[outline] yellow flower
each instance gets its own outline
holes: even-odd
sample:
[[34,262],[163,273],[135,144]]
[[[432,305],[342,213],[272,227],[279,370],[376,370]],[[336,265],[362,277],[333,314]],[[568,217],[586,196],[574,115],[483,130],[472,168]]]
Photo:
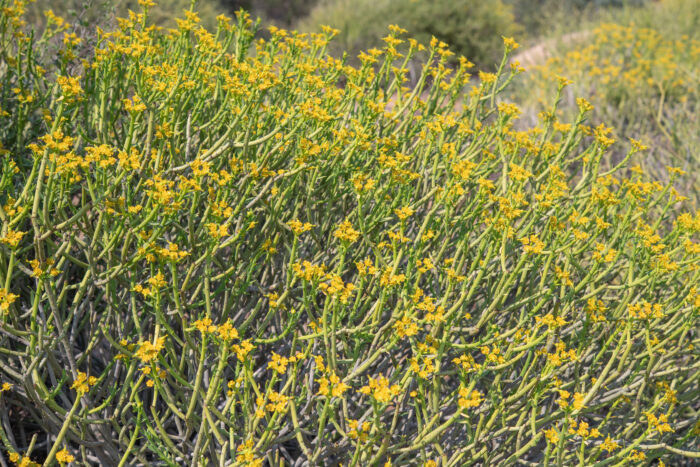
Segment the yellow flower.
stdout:
[[353,177],[351,181],[356,191],[360,193],[371,191],[376,185],[376,180],[370,178],[363,174],[358,174]]
[[268,367],[274,370],[280,374],[285,374],[289,360],[285,357],[280,356],[274,352],[272,352],[271,360],[268,363]]
[[247,356],[255,347],[248,338],[239,344],[233,344],[233,350],[236,354],[239,361],[243,362]]
[[419,259],[416,264],[420,273],[425,273],[435,268],[434,264],[430,258],[427,257],[422,260]]
[[38,467],[41,465],[37,463],[32,461],[29,456],[24,456],[17,462],[17,466],[20,467]]
[[316,265],[306,260],[302,262],[297,262],[293,264],[292,268],[296,275],[309,282],[320,279],[325,276],[326,269],[325,265]]
[[167,261],[176,262],[184,258],[190,254],[186,251],[180,250],[178,245],[174,243],[169,242],[167,248],[156,248],[156,254],[163,259]]
[[666,414],[662,413],[657,417],[649,412],[644,412],[647,418],[648,423],[650,428],[657,431],[661,434],[665,432],[674,432],[673,428],[668,424],[668,418]]
[[157,290],[164,287],[167,283],[165,280],[164,275],[159,271],[156,275],[148,279],[147,281],[151,287],[152,290]]
[[73,462],[75,458],[74,457],[73,455],[69,454],[68,450],[64,448],[60,451],[56,453],[56,460],[60,463],[65,464]]
[[502,36],[503,42],[507,50],[510,51],[517,49],[519,45],[512,37],[508,37]]
[[608,135],[612,132],[612,128],[605,127],[604,123],[599,125],[599,126],[595,128],[594,133],[595,138],[598,143],[604,148],[611,146],[615,142],[614,138],[610,138]]
[[548,442],[552,443],[553,444],[557,444],[559,440],[559,435],[557,431],[554,427],[550,427],[549,429],[545,430],[545,436]]
[[320,386],[317,394],[324,396],[340,397],[351,387],[344,383],[343,383],[337,375],[331,370],[328,376],[324,376],[317,380]]
[[538,326],[544,325],[548,326],[548,330],[552,330],[567,324],[565,320],[562,317],[558,316],[556,318],[550,313],[549,313],[543,317],[537,316],[536,315],[535,320]]
[[581,113],[585,113],[593,110],[594,106],[584,98],[580,97],[576,99],[577,106],[578,106]]
[[612,440],[610,436],[608,435],[605,440],[601,445],[600,448],[608,452],[611,452],[619,448],[620,446],[616,441]]
[[214,223],[207,223],[206,226],[209,232],[209,235],[215,239],[219,239],[228,236],[228,224],[221,224],[221,225]]
[[467,160],[462,160],[452,165],[452,171],[456,176],[465,181],[468,180],[474,168],[476,168],[477,164],[471,161]]
[[387,267],[383,272],[380,278],[380,285],[383,287],[390,287],[402,284],[406,278],[404,274],[393,274],[391,267]]
[[570,405],[569,404],[568,398],[570,397],[570,392],[565,390],[558,390],[561,397],[557,400],[557,404],[562,408],[566,408]]
[[460,396],[458,400],[458,404],[460,408],[469,408],[478,407],[483,401],[483,394],[476,390],[470,391],[465,388],[461,388],[459,391]]
[[135,356],[145,363],[148,363],[157,358],[165,343],[166,337],[164,336],[159,338],[158,338],[155,344],[153,344],[149,341],[143,341],[139,342],[139,347],[135,353]]
[[684,175],[686,172],[680,168],[676,167],[665,166],[668,172],[671,176]]
[[193,175],[198,176],[203,176],[209,174],[210,169],[211,165],[209,162],[202,161],[201,159],[197,158],[189,164],[192,169]]
[[573,83],[573,81],[563,76],[557,76],[558,85],[559,89],[561,89]]
[[134,95],[132,99],[123,99],[124,108],[127,112],[134,113],[138,113],[143,111],[147,109],[146,105],[142,101],[138,95]]
[[361,441],[365,441],[368,439],[368,435],[371,428],[371,423],[367,422],[360,424],[358,420],[348,419],[347,422],[348,428],[347,435],[352,439],[358,439]]
[[255,444],[252,439],[248,439],[246,442],[240,445],[236,449],[237,453],[236,460],[238,465],[249,467],[261,467],[263,463],[263,459],[255,457]]
[[325,275],[323,279],[328,282],[319,283],[319,289],[325,294],[329,296],[338,297],[342,303],[347,303],[351,295],[355,288],[354,284],[350,283],[344,283],[340,275],[333,273]]
[[469,372],[477,371],[481,368],[481,364],[476,363],[474,358],[470,355],[461,355],[460,357],[452,359],[454,364],[461,366],[462,370]]
[[55,79],[61,88],[63,93],[68,99],[68,101],[81,100],[81,95],[83,91],[79,83],[79,79],[75,77],[70,77],[60,76]]
[[403,206],[405,207],[395,209],[394,212],[400,220],[404,220],[414,214],[414,210],[408,206]]
[[595,261],[608,263],[612,262],[615,258],[617,254],[617,251],[611,248],[608,249],[604,244],[600,243],[595,243],[595,250],[592,256]]
[[497,78],[496,74],[487,72],[479,71],[479,78],[482,83],[487,85],[495,82]]
[[366,395],[371,395],[378,402],[383,403],[387,403],[394,397],[401,393],[401,389],[397,384],[389,385],[389,380],[383,375],[375,379],[376,378],[369,377],[369,384],[359,389],[359,392]]
[[523,181],[533,176],[533,174],[521,166],[514,163],[509,163],[509,169],[508,176],[513,179],[517,181]]
[[220,338],[226,341],[236,339],[240,336],[236,328],[232,325],[230,321],[228,321],[218,326],[217,331]]
[[266,409],[270,412],[285,413],[287,404],[289,397],[279,393],[275,391],[271,391],[270,396],[269,394],[268,398],[271,402],[266,405]]
[[572,280],[571,280],[569,271],[562,270],[559,266],[555,266],[555,273],[557,277],[561,282],[564,285],[571,287],[574,285]]
[[374,266],[373,262],[368,258],[363,259],[365,260],[357,261],[355,264],[358,270],[358,274],[361,276],[365,276],[369,275],[372,276],[378,273],[378,268]]
[[299,235],[303,233],[312,229],[315,225],[308,223],[303,223],[298,220],[293,220],[286,223],[292,230],[295,235]]
[[523,245],[523,249],[525,253],[542,254],[545,245],[539,238],[537,235],[534,234],[529,237],[524,237],[519,240]]
[[12,248],[17,247],[22,238],[27,232],[15,231],[10,229],[1,239],[0,237],[0,242],[6,244]]
[[19,296],[10,292],[3,288],[0,288],[0,314],[6,314],[9,310],[10,305],[16,301]]
[[333,235],[342,241],[349,243],[353,243],[357,241],[361,233],[354,229],[351,223],[347,219],[340,224],[340,225]]

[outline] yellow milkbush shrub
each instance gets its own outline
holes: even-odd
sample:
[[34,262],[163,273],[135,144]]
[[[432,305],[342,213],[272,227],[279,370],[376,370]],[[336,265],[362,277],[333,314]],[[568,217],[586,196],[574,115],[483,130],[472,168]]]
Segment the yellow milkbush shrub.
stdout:
[[[504,37],[505,53],[497,73],[473,73],[466,57],[449,68],[450,50],[437,40],[421,46],[392,25],[382,48],[365,52],[355,68],[325,53],[333,28],[309,36],[270,27],[270,40],[256,37],[257,26],[242,12],[234,19],[220,17],[216,32],[200,28],[195,11],[186,11],[174,30],[154,28],[148,21],[149,0],[111,31],[98,31],[94,45],[87,46],[56,16],[45,31],[31,33],[22,22],[23,0],[0,0],[2,174],[0,180],[0,436],[4,458],[19,465],[445,465],[618,465],[645,460],[688,461],[698,457],[700,216],[674,187],[683,172],[670,166],[668,182],[655,181],[633,164],[644,144],[631,140],[627,155],[616,167],[600,164],[613,141],[607,128],[586,125],[591,105],[583,98],[572,121],[557,121],[555,105],[531,129],[515,130],[520,108],[497,97],[521,70],[505,65],[516,41]],[[415,88],[406,87],[406,65],[420,48],[429,54]]]
[[604,23],[592,30],[590,40],[568,52],[562,57],[554,56],[538,69],[542,76],[552,78],[566,71],[569,77],[588,77],[601,85],[595,94],[604,102],[640,96],[654,96],[663,91],[668,97],[686,101],[694,91],[692,78],[682,64],[693,64],[700,60],[700,41],[686,37],[677,40],[665,38],[658,30],[632,25],[623,25],[612,23]]
[[[552,85],[564,77],[574,82],[564,100],[572,109],[575,97],[584,96],[595,105],[597,118],[611,125],[621,137],[636,137],[652,144],[652,152],[644,162],[657,178],[663,178],[664,167],[669,163],[691,170],[700,165],[700,157],[698,132],[700,121],[697,117],[700,106],[700,40],[686,35],[677,38],[669,37],[665,34],[670,27],[660,28],[653,24],[643,27],[630,20],[629,24],[603,23],[590,30],[579,33],[580,38],[565,46],[563,51],[556,53],[544,63],[533,67],[522,89],[530,96],[542,102],[541,108],[546,108]],[[689,180],[688,186],[690,193],[700,200],[700,184]]]

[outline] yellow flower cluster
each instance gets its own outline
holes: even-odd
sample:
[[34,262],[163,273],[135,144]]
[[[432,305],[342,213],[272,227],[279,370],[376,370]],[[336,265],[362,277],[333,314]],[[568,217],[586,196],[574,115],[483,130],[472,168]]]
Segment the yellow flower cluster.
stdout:
[[664,316],[662,304],[656,303],[650,303],[645,300],[641,302],[627,305],[627,310],[630,317],[636,319],[661,318]]
[[340,379],[332,370],[315,381],[319,382],[319,388],[317,394],[327,397],[341,397],[351,387],[340,380]]
[[325,294],[339,299],[341,303],[347,303],[355,288],[355,285],[351,283],[345,283],[339,275],[334,273],[329,273],[324,276],[323,282],[319,284],[319,289]]
[[303,223],[298,220],[291,220],[287,224],[295,235],[299,235],[310,230],[315,226],[309,222]]
[[601,434],[598,428],[593,428],[589,429],[589,424],[583,421],[579,422],[573,419],[567,432],[571,435],[576,435],[586,439],[591,438],[597,438],[601,436]]
[[460,388],[459,393],[458,406],[463,409],[470,408],[478,407],[483,401],[483,394],[476,390],[471,390],[471,391],[466,388]]
[[297,262],[293,264],[293,270],[296,275],[309,282],[313,281],[317,281],[325,277],[326,273],[326,269],[325,265],[317,265],[310,262],[306,260],[302,262]]
[[351,420],[353,419],[347,421],[348,429],[347,433],[351,439],[358,440],[362,442],[367,441],[372,425],[369,421],[361,423],[357,420]]
[[95,385],[99,379],[94,376],[89,377],[83,372],[78,372],[76,378],[71,386],[71,389],[75,389],[78,395],[82,395],[88,392],[90,387]]
[[568,323],[560,316],[554,317],[550,312],[544,316],[536,316],[535,320],[538,326],[546,325],[550,331],[562,326],[566,325]]
[[10,306],[16,301],[19,296],[10,292],[3,288],[0,288],[0,312],[5,315],[9,310]]
[[584,398],[584,394],[577,392],[573,394],[573,398],[570,400],[571,392],[564,390],[557,390],[560,396],[556,403],[562,408],[565,409],[569,407],[576,411],[580,410],[584,407],[583,402]]
[[369,377],[369,383],[359,389],[359,392],[366,395],[371,395],[373,399],[380,403],[387,403],[394,397],[398,396],[402,392],[400,386],[396,384],[391,385],[387,377],[382,375],[377,378]]
[[138,348],[134,355],[143,362],[147,364],[154,360],[158,358],[160,352],[163,348],[165,344],[166,339],[165,335],[156,339],[154,343],[152,343],[149,341],[140,341],[138,344]]
[[31,460],[30,456],[22,456],[18,453],[14,452],[9,452],[9,460],[19,467],[38,467],[41,465]]
[[659,434],[663,434],[665,432],[674,432],[673,428],[669,425],[668,420],[668,415],[663,413],[657,416],[650,412],[644,412],[645,417],[646,416],[649,427],[652,430],[658,431]]
[[354,229],[351,223],[347,219],[340,224],[337,230],[333,233],[334,237],[344,242],[351,243],[355,243],[359,238],[360,234],[361,233]]
[[0,242],[4,243],[12,248],[16,248],[23,237],[27,233],[25,232],[17,231],[9,229],[0,239]]
[[248,439],[243,443],[236,447],[237,456],[236,454],[236,460],[241,466],[250,467],[262,467],[264,459],[256,457],[254,441],[252,439]]
[[64,464],[68,464],[74,461],[75,457],[69,453],[67,449],[64,448],[56,453],[56,459],[59,463]]

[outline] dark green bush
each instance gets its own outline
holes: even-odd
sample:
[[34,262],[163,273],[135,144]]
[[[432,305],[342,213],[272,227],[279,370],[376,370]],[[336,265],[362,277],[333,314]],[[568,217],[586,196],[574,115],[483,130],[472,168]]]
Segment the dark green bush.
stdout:
[[[26,6],[27,12],[26,19],[28,23],[37,26],[43,26],[45,19],[44,10],[53,9],[54,13],[61,16],[74,25],[81,25],[93,30],[95,25],[100,25],[103,29],[113,27],[114,18],[127,16],[129,10],[140,11],[138,0],[37,0],[33,3]],[[157,0],[152,8],[149,17],[154,24],[166,27],[171,27],[175,26],[174,18],[181,16],[184,9],[188,9],[193,0]],[[196,0],[198,15],[200,16],[202,25],[210,29],[217,28],[216,16],[226,8],[220,0]]]
[[600,15],[604,15],[611,11],[618,10],[624,7],[638,7],[649,3],[649,0],[504,0],[512,7],[516,22],[523,28],[524,36],[534,38],[545,36],[551,36],[553,32],[577,30],[582,28],[582,23],[593,18],[597,19]]
[[480,67],[491,68],[497,63],[502,53],[501,35],[510,36],[518,33],[519,29],[514,20],[511,7],[498,0],[491,2],[484,2],[472,0],[457,0],[449,2],[436,2],[421,0],[334,0],[320,3],[300,25],[302,30],[317,30],[320,25],[328,25],[342,30],[333,45],[335,52],[346,51],[354,57],[359,51],[378,46],[389,24],[396,24],[408,30],[410,35],[425,44],[434,36],[447,43],[456,54],[465,56]]

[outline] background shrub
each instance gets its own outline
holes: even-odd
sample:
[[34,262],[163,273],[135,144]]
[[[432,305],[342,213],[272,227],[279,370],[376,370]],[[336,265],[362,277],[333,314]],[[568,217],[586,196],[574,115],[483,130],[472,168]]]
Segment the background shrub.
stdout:
[[496,66],[502,55],[501,35],[510,36],[518,32],[510,7],[499,0],[491,2],[484,2],[469,0],[459,0],[448,2],[436,2],[420,0],[362,0],[358,1],[342,0],[330,0],[318,4],[305,19],[300,22],[300,28],[307,31],[316,30],[322,25],[328,25],[341,30],[332,44],[334,53],[347,52],[353,59],[359,51],[379,46],[389,24],[396,24],[408,30],[410,35],[423,43],[427,43],[434,36],[447,43],[456,54],[463,55],[479,66],[491,69]]
[[[698,85],[700,74],[700,3],[696,0],[671,0],[640,9],[620,10],[602,15],[603,22],[584,23],[582,30],[586,32],[578,40],[562,41],[550,51],[551,57],[538,65],[534,66],[518,90],[518,98],[534,109],[544,110],[552,96],[551,87],[562,75],[574,81],[565,97],[560,110],[575,114],[577,107],[574,99],[578,96],[585,96],[598,107],[593,114],[595,125],[604,122],[613,127],[618,138],[642,138],[653,147],[644,164],[660,178],[664,177],[667,164],[694,171],[700,164],[699,138],[700,126],[698,115],[700,96]],[[696,198],[700,195],[700,184],[690,178],[686,191],[689,196]],[[618,152],[616,158],[620,159],[624,155]]]
[[300,19],[308,15],[311,10],[318,2],[317,0],[221,0],[222,5],[231,12],[234,12],[241,8],[251,12],[251,14],[260,16],[264,20],[271,21],[281,26],[292,27]]
[[516,21],[522,28],[523,39],[538,40],[544,38],[549,38],[581,30],[582,25],[589,21],[596,21],[601,17],[613,11],[640,7],[649,4],[650,0],[507,0],[508,4],[512,6]]

